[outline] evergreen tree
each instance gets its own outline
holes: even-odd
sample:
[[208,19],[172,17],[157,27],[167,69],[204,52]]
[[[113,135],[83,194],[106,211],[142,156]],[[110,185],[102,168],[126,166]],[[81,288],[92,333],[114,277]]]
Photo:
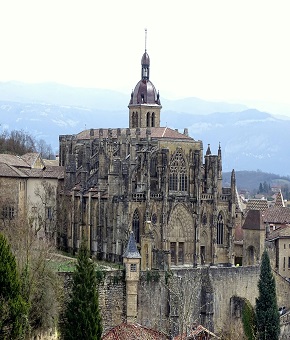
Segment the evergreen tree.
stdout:
[[101,339],[102,329],[101,318],[98,301],[98,296],[96,274],[94,264],[89,257],[89,252],[86,246],[83,243],[78,253],[78,259],[75,272],[73,274],[72,290],[71,291],[69,300],[66,305],[63,321],[61,325],[62,338],[71,340],[76,339],[96,340]]
[[21,295],[21,289],[19,275],[17,271],[15,258],[11,251],[10,246],[7,242],[6,238],[0,233],[0,339],[20,339],[24,337],[27,323],[27,306]]
[[264,250],[262,257],[261,268],[259,280],[258,285],[259,292],[259,296],[256,300],[256,309],[257,327],[258,331],[259,339],[272,340],[276,340],[279,338],[280,330],[280,319],[277,304],[276,290],[275,279],[272,273],[268,253]]

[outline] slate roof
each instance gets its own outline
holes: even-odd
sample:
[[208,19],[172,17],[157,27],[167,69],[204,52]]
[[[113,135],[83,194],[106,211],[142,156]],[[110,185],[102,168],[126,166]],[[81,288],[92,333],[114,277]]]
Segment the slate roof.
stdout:
[[245,219],[244,223],[242,227],[244,229],[257,230],[261,230],[265,229],[262,217],[262,214],[263,212],[259,210],[249,210]]
[[[110,130],[113,138],[117,138],[118,130],[122,135],[126,135],[127,130],[130,130],[131,135],[134,139],[136,136],[136,128],[129,129],[125,128],[120,129],[98,129],[85,130],[75,135],[77,139],[90,139],[92,132],[93,134],[93,138],[99,138],[100,130],[102,130],[103,138],[108,138],[109,132]],[[166,127],[150,127],[151,135],[151,139],[179,139],[183,140],[194,141],[194,139],[184,134],[170,128]],[[140,128],[140,138],[146,138],[146,134],[147,128]]]
[[164,333],[157,331],[135,323],[122,323],[109,330],[102,336],[102,340],[165,340],[170,339]]
[[130,235],[126,250],[123,256],[123,257],[128,258],[141,258],[141,256],[137,248],[137,247],[133,231],[132,231]]

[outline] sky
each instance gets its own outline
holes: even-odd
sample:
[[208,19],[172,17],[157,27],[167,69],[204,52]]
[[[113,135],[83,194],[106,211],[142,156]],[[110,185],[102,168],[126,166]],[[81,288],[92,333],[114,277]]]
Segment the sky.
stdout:
[[150,57],[150,79],[160,93],[161,98],[173,99],[189,97],[195,97],[207,100],[230,102],[243,104],[275,114],[282,114],[290,116],[290,39],[289,0],[179,0],[149,0],[145,1],[117,0],[8,0],[0,0],[0,81],[19,81],[32,83],[55,82],[79,87],[102,88],[115,90],[129,94],[141,77],[141,58],[145,48],[145,27],[147,31],[147,51]]

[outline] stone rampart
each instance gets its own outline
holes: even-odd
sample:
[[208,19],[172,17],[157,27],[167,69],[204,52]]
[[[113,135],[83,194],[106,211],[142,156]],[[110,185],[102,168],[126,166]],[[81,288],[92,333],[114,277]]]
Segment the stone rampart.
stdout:
[[[258,292],[259,266],[252,266],[244,267],[210,267],[173,269],[169,271],[162,271],[154,270],[141,272],[138,288],[138,297],[137,306],[138,312],[137,323],[162,331],[169,335],[175,335],[186,330],[196,322],[217,333],[224,332],[226,327],[238,328],[241,324],[242,300],[247,299],[254,306]],[[104,330],[126,321],[126,286],[124,272],[120,271],[107,271],[99,280],[99,301],[102,312]],[[287,301],[290,291],[288,282],[281,282],[276,277],[278,299],[279,303],[288,306]]]

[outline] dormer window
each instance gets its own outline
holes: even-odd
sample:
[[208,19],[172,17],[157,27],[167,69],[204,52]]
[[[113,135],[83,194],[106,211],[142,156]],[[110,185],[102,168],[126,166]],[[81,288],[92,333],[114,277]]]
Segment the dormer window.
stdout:
[[136,272],[137,270],[137,265],[135,262],[134,264],[130,264],[130,271],[132,272]]

